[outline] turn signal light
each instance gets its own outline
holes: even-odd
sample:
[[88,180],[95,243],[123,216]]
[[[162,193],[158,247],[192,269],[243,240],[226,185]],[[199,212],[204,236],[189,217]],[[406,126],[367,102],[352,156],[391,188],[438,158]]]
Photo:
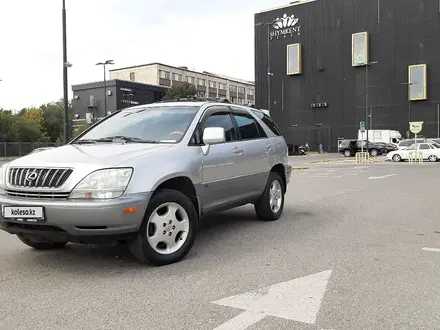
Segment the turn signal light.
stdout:
[[138,207],[131,207],[123,209],[123,213],[134,213],[138,211]]

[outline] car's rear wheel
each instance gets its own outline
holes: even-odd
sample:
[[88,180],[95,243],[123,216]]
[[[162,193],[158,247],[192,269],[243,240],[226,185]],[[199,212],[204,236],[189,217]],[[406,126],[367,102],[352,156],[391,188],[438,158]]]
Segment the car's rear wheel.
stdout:
[[395,162],[400,162],[402,159],[400,155],[396,154],[394,156],[393,154],[392,160]]
[[258,217],[263,220],[268,221],[273,221],[279,219],[283,211],[284,203],[284,199],[285,189],[283,185],[283,182],[279,174],[275,172],[271,172],[268,179],[264,192],[255,205],[255,210]]
[[17,236],[24,244],[37,250],[50,250],[61,249],[69,242],[54,242],[35,236],[23,234],[18,234]]
[[378,155],[378,150],[377,149],[373,149],[370,151],[370,155],[374,157]]
[[164,189],[155,193],[150,201],[140,229],[135,238],[128,245],[131,252],[136,259],[142,263],[148,263],[159,266],[165,265],[177,262],[184,258],[188,254],[194,243],[196,235],[198,220],[198,214],[191,200],[184,194],[176,190]]
[[351,157],[351,151],[349,150],[345,150],[344,152],[344,156],[347,157]]
[[438,160],[437,156],[433,155],[430,155],[428,158],[429,161],[432,162],[437,162]]

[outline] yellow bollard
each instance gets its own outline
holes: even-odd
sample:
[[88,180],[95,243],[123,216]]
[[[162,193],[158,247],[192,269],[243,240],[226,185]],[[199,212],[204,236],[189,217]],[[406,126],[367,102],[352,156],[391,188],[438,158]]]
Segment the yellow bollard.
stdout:
[[356,164],[369,164],[370,162],[370,154],[367,152],[359,152],[355,154],[356,159],[355,157]]
[[[422,164],[423,164],[423,153],[421,152],[416,152],[418,153],[413,152],[409,152],[409,164],[417,163]],[[414,159],[413,157],[414,155]]]

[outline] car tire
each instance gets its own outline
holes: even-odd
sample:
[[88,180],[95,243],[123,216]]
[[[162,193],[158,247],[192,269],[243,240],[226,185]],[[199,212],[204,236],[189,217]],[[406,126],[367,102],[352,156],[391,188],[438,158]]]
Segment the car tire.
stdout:
[[344,150],[344,156],[347,157],[351,157],[351,151],[349,150]]
[[370,151],[370,155],[374,157],[378,156],[378,150],[377,149],[373,149]]
[[438,157],[434,155],[430,155],[428,158],[429,161],[432,162],[436,162],[438,161]]
[[402,159],[400,155],[396,154],[394,156],[393,154],[392,160],[395,162],[400,162]]
[[279,174],[275,172],[271,172],[267,181],[265,189],[263,193],[255,205],[255,210],[257,215],[259,219],[266,221],[274,221],[279,219],[283,211],[284,205],[285,188],[282,180]]
[[184,194],[178,191],[170,189],[162,189],[153,194],[148,206],[141,226],[135,238],[128,242],[129,249],[133,256],[140,262],[144,264],[151,264],[157,266],[161,266],[175,263],[183,259],[191,249],[195,241],[198,224],[198,214],[194,205],[190,199]]
[[39,250],[52,250],[61,249],[65,247],[65,245],[69,242],[53,242],[35,237],[32,237],[32,235],[18,234],[17,236],[21,242],[34,249]]

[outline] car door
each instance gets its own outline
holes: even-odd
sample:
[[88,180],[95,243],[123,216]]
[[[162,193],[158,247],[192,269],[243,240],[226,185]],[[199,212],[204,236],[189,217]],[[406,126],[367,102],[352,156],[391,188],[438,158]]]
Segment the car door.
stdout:
[[201,170],[202,174],[202,185],[200,197],[201,198],[204,212],[220,209],[227,206],[237,200],[241,198],[245,191],[242,188],[246,159],[243,144],[239,139],[234,123],[231,117],[230,110],[227,106],[214,106],[208,108],[199,124],[200,134],[202,136],[204,128],[211,127],[224,127],[226,140],[225,143],[211,145],[209,151],[206,155],[202,154]]
[[270,170],[275,164],[276,158],[275,147],[272,142],[268,137],[264,130],[254,117],[249,113],[243,110],[235,108],[232,108],[232,116],[237,126],[239,137],[243,144],[246,156],[246,166],[245,170],[247,178],[246,182],[246,186],[249,191],[249,196],[257,196],[262,194],[266,184]]
[[419,145],[418,152],[421,152],[423,155],[423,159],[428,159],[431,154],[433,154],[429,145],[425,143],[423,143]]

